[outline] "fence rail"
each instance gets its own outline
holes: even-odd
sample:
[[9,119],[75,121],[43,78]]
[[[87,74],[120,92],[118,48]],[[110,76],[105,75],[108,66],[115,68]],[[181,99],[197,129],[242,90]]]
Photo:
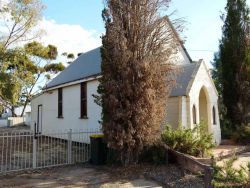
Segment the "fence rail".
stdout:
[[90,143],[89,136],[93,134],[99,133],[99,131],[74,131],[70,131],[64,132],[46,132],[42,134],[35,134],[30,131],[4,132],[0,133],[0,175],[8,172],[50,167],[70,164],[81,163],[87,162],[90,158]]

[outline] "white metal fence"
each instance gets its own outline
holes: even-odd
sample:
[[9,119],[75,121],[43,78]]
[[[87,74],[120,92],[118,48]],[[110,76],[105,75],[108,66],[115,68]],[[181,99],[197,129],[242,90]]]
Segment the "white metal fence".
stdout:
[[90,145],[89,136],[93,134],[99,133],[99,131],[70,131],[64,132],[59,132],[53,133],[49,132],[35,135],[30,131],[4,132],[0,133],[0,175],[8,172],[17,171],[40,168],[50,167],[70,164],[83,163],[89,161],[90,157]]

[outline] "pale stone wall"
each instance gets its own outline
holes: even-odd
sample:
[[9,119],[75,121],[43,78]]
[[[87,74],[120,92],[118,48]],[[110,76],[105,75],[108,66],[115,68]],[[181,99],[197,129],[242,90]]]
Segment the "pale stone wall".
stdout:
[[181,46],[178,46],[176,53],[174,53],[174,54],[170,56],[170,61],[178,65],[188,64],[191,63],[185,52]]
[[188,119],[189,117],[187,109],[188,105],[187,107],[187,98],[186,96],[183,96],[179,97],[179,124],[180,122],[182,126],[186,128],[188,128]]
[[[200,67],[194,79],[190,89],[189,96],[189,104],[186,104],[189,106],[188,109],[190,116],[188,124],[189,124],[191,128],[193,127],[192,108],[194,104],[196,107],[197,113],[197,122],[200,122],[199,113],[199,99],[200,91],[203,87],[204,88],[208,102],[207,100],[208,124],[208,131],[214,135],[214,139],[216,143],[220,143],[221,141],[221,134],[219,118],[218,109],[218,95],[210,75],[209,75],[208,71],[204,62],[203,62]],[[212,111],[213,106],[215,106],[216,112],[216,125],[213,124]]]
[[167,104],[167,118],[166,120],[167,124],[171,125],[173,128],[177,128],[179,121],[179,97],[170,97],[169,99],[168,97]]

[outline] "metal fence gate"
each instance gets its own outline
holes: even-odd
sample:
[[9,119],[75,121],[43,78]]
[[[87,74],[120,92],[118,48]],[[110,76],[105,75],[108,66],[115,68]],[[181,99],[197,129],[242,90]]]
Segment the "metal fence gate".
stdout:
[[43,132],[43,134],[35,134],[29,131],[4,132],[0,133],[0,174],[3,174],[9,172],[48,167],[80,163],[88,162],[90,158],[90,142],[89,135],[100,133],[97,131],[73,131],[71,130],[66,132]]

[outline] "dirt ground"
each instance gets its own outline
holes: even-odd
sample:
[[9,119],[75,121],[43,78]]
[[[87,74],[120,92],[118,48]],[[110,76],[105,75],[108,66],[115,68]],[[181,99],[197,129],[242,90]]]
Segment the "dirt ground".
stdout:
[[112,177],[110,173],[108,173],[103,170],[99,170],[94,168],[86,167],[80,167],[72,166],[70,167],[63,167],[37,171],[17,175],[19,174],[8,175],[0,177],[1,181],[0,182],[0,187],[27,188],[36,187],[40,188],[55,187],[91,187],[95,188],[104,187],[148,187],[162,187],[154,181],[150,181],[143,178],[133,179],[125,179],[127,178],[122,179],[118,178],[118,179]]
[[110,167],[95,167],[88,165],[78,165],[76,166],[72,166],[55,168],[51,169],[41,170],[19,174],[14,174],[2,176],[0,178],[0,187],[24,188],[39,187],[37,188],[62,187],[71,187],[116,188],[144,187],[147,188],[151,187],[155,188],[162,187],[203,187],[203,183],[201,179],[187,174],[185,177],[181,177],[180,173],[176,167],[172,166],[166,167],[158,167],[153,170],[149,167],[130,167],[126,169],[122,168]]
[[17,132],[18,131],[27,132],[31,131],[31,130],[30,126],[22,125],[18,125],[20,126],[6,127],[0,127],[0,133],[13,132],[13,131]]

